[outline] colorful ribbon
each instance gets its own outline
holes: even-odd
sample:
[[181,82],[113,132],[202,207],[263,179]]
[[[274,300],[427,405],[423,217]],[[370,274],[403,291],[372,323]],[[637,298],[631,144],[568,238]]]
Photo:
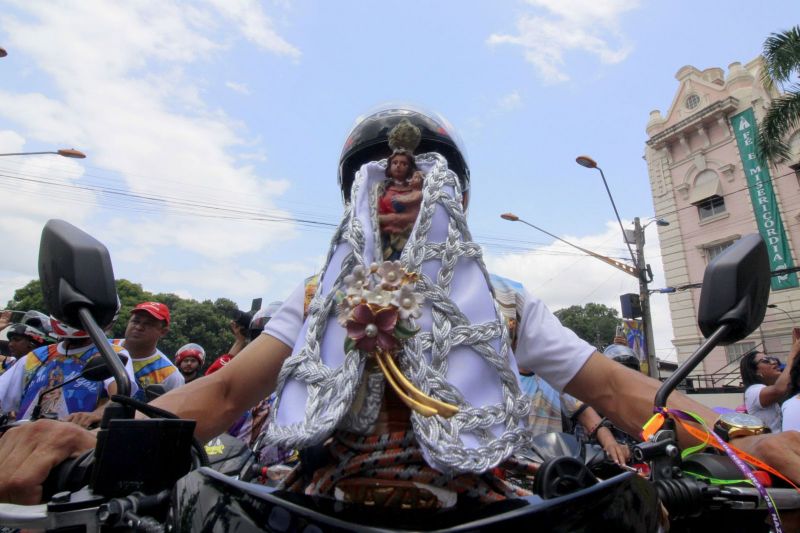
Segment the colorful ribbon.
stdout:
[[[708,427],[701,417],[693,413],[674,409],[662,408],[656,410],[656,414],[644,425],[641,436],[645,440],[649,440],[663,425],[667,417],[672,415],[684,430],[701,442],[701,444],[689,448],[682,453],[683,458],[710,445],[724,452],[746,477],[748,482],[756,488],[766,505],[776,533],[782,533],[783,531],[777,509],[772,499],[762,484],[747,465],[745,461],[759,469],[764,470],[782,479],[799,491],[798,487],[790,480],[772,467],[726,442],[714,432],[709,431]],[[686,421],[698,423],[702,430],[690,425]]]

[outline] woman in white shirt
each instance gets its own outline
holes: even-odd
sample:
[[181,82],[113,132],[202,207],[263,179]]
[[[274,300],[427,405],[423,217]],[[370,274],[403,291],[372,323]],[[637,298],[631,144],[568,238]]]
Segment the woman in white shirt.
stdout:
[[789,391],[790,397],[782,405],[782,427],[783,431],[800,431],[800,358],[795,358],[789,367],[790,377]]
[[789,370],[795,357],[800,349],[800,342],[795,341],[787,358],[786,369],[781,369],[779,358],[769,356],[762,352],[754,351],[747,354],[740,360],[740,370],[745,390],[745,403],[748,413],[758,417],[774,432],[780,432],[782,429],[780,404],[789,393]]

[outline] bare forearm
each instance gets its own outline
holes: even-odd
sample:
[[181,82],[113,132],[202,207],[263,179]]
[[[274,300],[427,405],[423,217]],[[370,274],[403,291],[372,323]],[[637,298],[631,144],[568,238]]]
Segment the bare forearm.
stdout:
[[151,402],[156,406],[174,413],[183,418],[196,420],[197,424],[195,434],[201,440],[206,440],[223,432],[246,410],[273,392],[276,385],[278,373],[284,360],[290,353],[291,349],[280,341],[267,335],[262,335],[247,346],[239,355],[217,372],[175,389]]
[[[655,394],[660,385],[658,381],[614,363],[596,352],[567,386],[566,391],[584,401],[608,418],[619,428],[632,435],[638,435],[646,421],[652,416]],[[718,417],[713,411],[677,392],[670,395],[667,407],[693,412],[703,418],[710,427]]]

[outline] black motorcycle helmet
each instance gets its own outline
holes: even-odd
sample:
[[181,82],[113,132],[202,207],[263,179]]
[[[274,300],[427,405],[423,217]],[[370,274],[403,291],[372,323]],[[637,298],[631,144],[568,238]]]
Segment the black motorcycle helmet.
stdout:
[[371,161],[376,161],[389,157],[392,152],[388,144],[388,132],[402,120],[406,119],[421,130],[421,141],[415,152],[419,154],[430,152],[439,153],[447,159],[448,167],[458,175],[465,198],[465,205],[470,182],[469,169],[462,143],[456,131],[446,119],[437,113],[428,112],[407,104],[385,104],[358,118],[348,134],[340,158],[338,178],[344,201],[349,203],[351,187],[357,170],[364,164]]
[[603,355],[625,366],[637,371],[641,371],[640,361],[633,350],[628,345],[612,344],[603,350]]

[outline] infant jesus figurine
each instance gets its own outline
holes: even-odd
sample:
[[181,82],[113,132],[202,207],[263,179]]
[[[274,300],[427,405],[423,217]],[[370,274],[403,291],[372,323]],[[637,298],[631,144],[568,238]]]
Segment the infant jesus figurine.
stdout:
[[397,151],[388,158],[386,172],[388,180],[378,201],[378,220],[382,236],[384,255],[385,260],[398,260],[418,216],[422,197],[423,173],[418,170],[412,153],[405,151]]

